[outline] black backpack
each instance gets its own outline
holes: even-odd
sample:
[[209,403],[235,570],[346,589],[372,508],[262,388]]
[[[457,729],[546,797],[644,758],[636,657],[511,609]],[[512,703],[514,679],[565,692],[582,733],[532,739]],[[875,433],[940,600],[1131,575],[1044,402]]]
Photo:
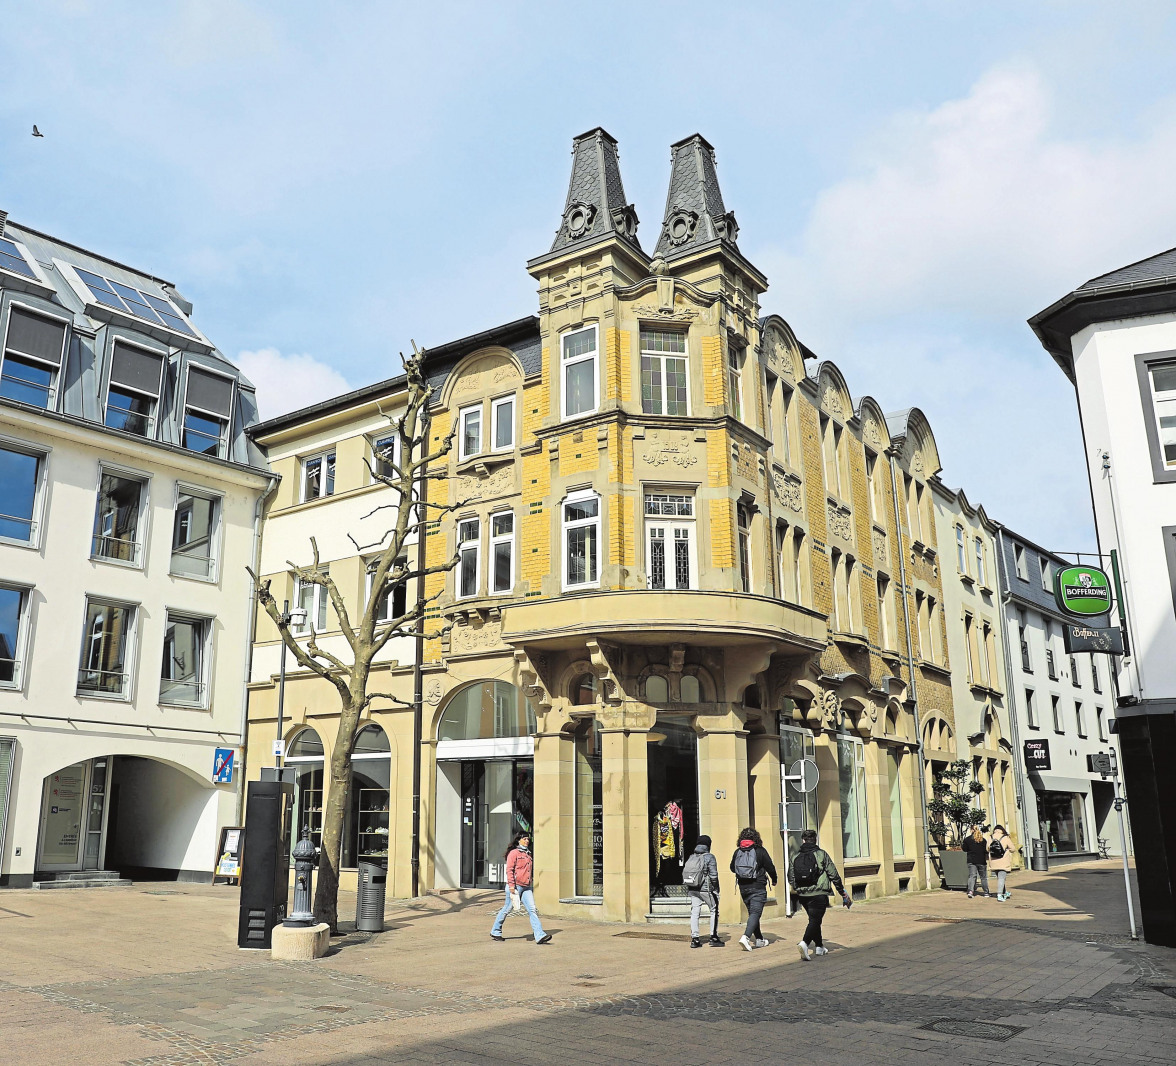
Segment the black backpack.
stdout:
[[821,864],[816,850],[801,850],[793,861],[792,865],[793,877],[797,889],[815,887],[819,882],[821,871]]
[[1005,849],[1001,841],[994,838],[989,845],[989,857],[994,860],[999,860],[1005,855]]

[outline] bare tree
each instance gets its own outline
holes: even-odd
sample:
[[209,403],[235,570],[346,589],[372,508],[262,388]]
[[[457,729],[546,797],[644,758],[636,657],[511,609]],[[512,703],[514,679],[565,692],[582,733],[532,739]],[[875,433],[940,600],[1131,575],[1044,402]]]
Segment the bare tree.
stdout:
[[[425,351],[415,348],[410,356],[401,355],[407,378],[407,407],[401,416],[387,416],[395,431],[396,447],[383,447],[368,466],[371,477],[397,491],[398,503],[376,507],[366,518],[386,510],[394,513],[393,523],[376,542],[362,545],[349,533],[358,554],[378,550],[366,603],[358,623],[353,624],[347,604],[328,571],[322,569],[316,539],[309,538],[314,563],[306,567],[287,560],[288,569],[301,583],[325,587],[350,655],[338,656],[318,646],[313,628],[302,641],[292,632],[270,590],[270,581],[255,578],[258,600],[300,666],[334,685],[340,701],[339,725],[330,761],[330,783],[326,792],[314,914],[337,933],[339,874],[344,821],[350,788],[353,747],[361,716],[373,700],[382,699],[407,708],[415,704],[392,693],[369,691],[369,677],[375,659],[392,638],[417,636],[429,605],[442,593],[424,596],[424,581],[429,575],[447,572],[457,564],[457,556],[432,567],[404,560],[405,545],[414,534],[423,539],[428,524],[461,505],[429,502],[425,483],[446,477],[444,466],[430,472],[429,467],[449,454],[455,430],[451,430],[434,451],[429,452],[428,405],[432,391],[424,376]],[[395,602],[395,592],[413,581],[418,582],[419,596],[395,617],[381,621],[380,601]],[[422,633],[425,640],[440,637],[440,630]]]

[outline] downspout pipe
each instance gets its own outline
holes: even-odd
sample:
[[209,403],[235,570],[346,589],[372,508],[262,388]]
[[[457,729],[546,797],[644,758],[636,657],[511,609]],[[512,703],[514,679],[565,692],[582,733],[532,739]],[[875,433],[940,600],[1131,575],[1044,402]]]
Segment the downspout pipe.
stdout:
[[[243,820],[246,768],[248,753],[246,734],[248,718],[249,684],[252,677],[252,666],[256,634],[257,609],[256,586],[250,577],[247,583],[249,597],[247,611],[249,626],[246,663],[243,678],[241,712],[239,731],[241,758],[236,774],[236,802],[235,825],[241,825]],[[253,531],[252,569],[254,574],[261,575],[261,527],[262,515],[266,504],[281,479],[275,475],[269,475],[268,483],[255,504]]]
[[917,744],[919,789],[921,804],[921,816],[920,820],[925,866],[925,885],[931,887],[931,864],[926,785],[926,765],[917,691],[910,617],[907,593],[907,582],[905,562],[905,549],[902,542],[902,523],[900,514],[895,452],[890,448],[888,455],[891,476],[896,535],[898,540],[899,575],[901,588],[907,659],[912,708],[915,723]]
[[1005,670],[1007,679],[1009,716],[1013,745],[1013,773],[1015,790],[1020,814],[1023,853],[1027,858],[1031,839],[1029,830],[1028,811],[1022,760],[1023,756],[1014,683],[1014,665],[1012,660],[1010,626],[1008,612],[1012,597],[1011,589],[1006,582],[1007,572],[1003,528],[998,526],[997,533],[1000,555],[998,562],[998,572],[1001,584],[1000,593],[1001,610],[1000,617],[1004,647]]

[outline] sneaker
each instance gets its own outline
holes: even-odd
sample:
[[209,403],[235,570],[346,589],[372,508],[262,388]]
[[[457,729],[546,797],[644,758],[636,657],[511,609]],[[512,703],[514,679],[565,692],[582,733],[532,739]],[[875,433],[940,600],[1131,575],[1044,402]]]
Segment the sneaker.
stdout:
[[829,954],[828,949],[822,946],[819,946],[813,949],[813,954],[817,956],[823,956]]
[[755,945],[746,935],[742,935],[739,940],[740,945],[744,947],[748,951],[754,950]]
[[755,942],[756,943],[756,947],[761,948],[767,947],[769,943],[766,939],[762,938],[757,938]]
[[540,938],[536,942],[537,945],[541,945],[549,943],[552,939],[552,934],[546,933]]
[[969,892],[967,895],[967,898],[972,899],[973,897],[973,893]]
[[798,950],[803,961],[811,961],[811,953],[808,944],[804,941],[798,942]]
[[724,942],[716,935],[709,936],[709,943],[711,947],[717,947],[721,948],[725,946]]
[[490,935],[491,939],[498,942],[504,942],[504,938],[501,934],[493,933],[493,931]]
[[703,945],[699,937],[691,937],[690,946],[692,948],[699,948]]

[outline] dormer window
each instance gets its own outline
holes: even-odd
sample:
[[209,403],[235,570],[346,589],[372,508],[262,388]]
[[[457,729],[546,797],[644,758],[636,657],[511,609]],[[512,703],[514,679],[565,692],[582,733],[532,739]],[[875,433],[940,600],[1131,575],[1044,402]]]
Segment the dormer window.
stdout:
[[66,327],[63,322],[27,311],[17,307],[11,307],[0,369],[0,396],[47,410],[55,410],[57,406],[58,383],[66,339]]
[[198,453],[224,457],[232,403],[234,379],[193,366],[188,369],[183,429],[183,446]]
[[161,387],[164,357],[160,354],[119,343],[115,345],[108,388],[104,425],[146,437],[154,437],[156,414]]
[[642,409],[645,414],[688,415],[688,382],[685,332],[641,329],[640,333]]
[[570,418],[595,412],[598,406],[597,389],[598,372],[597,363],[597,327],[594,325],[562,336],[561,340],[562,388],[563,418]]

